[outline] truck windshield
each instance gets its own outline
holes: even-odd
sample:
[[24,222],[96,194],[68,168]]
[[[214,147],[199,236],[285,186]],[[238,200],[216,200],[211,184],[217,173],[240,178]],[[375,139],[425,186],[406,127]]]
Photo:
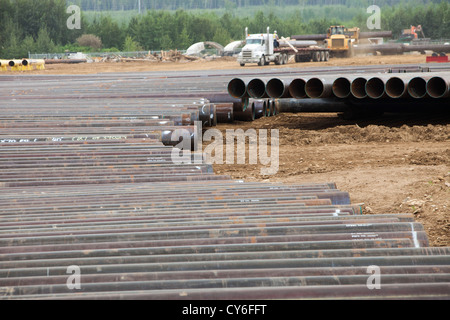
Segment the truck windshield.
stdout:
[[249,44],[261,44],[262,40],[260,39],[247,39],[246,43]]
[[331,35],[339,35],[337,34],[343,35],[345,30],[344,29],[343,27],[333,27],[331,30]]

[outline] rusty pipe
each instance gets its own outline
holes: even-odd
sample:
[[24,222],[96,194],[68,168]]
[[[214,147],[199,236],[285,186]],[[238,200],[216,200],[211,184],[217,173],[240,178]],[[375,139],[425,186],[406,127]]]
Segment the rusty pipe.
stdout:
[[264,117],[267,109],[268,99],[258,99],[260,100],[255,100],[253,101],[255,108],[255,120]]
[[266,90],[266,84],[264,80],[264,79],[259,78],[255,78],[255,79],[250,80],[248,84],[247,85],[247,92],[250,97],[256,99],[260,99],[267,98],[268,96]]
[[386,89],[386,79],[378,76],[379,77],[373,77],[369,79],[368,79],[366,84],[365,89],[367,96],[373,99],[379,99],[383,98],[387,96]]
[[233,103],[224,103],[220,104],[216,104],[217,120],[218,123],[232,123],[234,120],[234,110]]
[[234,119],[237,121],[254,121],[256,116],[256,110],[255,103],[251,100],[250,100],[247,108],[243,111],[235,111],[234,114]]
[[347,98],[352,95],[351,94],[351,87],[352,81],[350,78],[344,77],[338,77],[333,83],[332,89],[335,96],[342,99]]
[[227,89],[231,97],[240,99],[249,97],[249,95],[247,91],[247,84],[249,80],[245,81],[244,79],[236,78],[235,78],[230,81],[229,81]]
[[430,97],[437,99],[442,98],[446,98],[450,96],[450,77],[438,76],[434,76],[436,77],[433,77],[427,81],[427,92]]
[[450,299],[450,284],[446,283],[392,284],[387,284],[383,286],[383,290],[368,290],[367,283],[363,285],[331,286],[301,286],[285,287],[259,288],[227,288],[219,290],[215,289],[202,289],[143,291],[106,292],[104,293],[88,293],[52,295],[43,295],[41,299],[62,300],[95,300],[99,299],[112,300],[192,300],[196,301],[209,300],[250,300],[317,299],[318,297],[331,300],[356,299],[361,300],[366,299],[389,299],[393,300],[404,299],[420,300],[425,299]]
[[268,81],[266,85],[266,89],[267,95],[271,98],[287,98],[291,97],[291,95],[289,91],[289,89],[291,82],[289,81],[278,78],[273,78]]
[[366,88],[367,80],[367,79],[362,77],[358,77],[352,81],[351,86],[351,90],[352,96],[358,99],[363,99],[367,98]]
[[387,96],[394,99],[404,98],[409,96],[408,89],[408,80],[404,78],[399,76],[395,76],[387,80],[386,83],[385,88]]
[[293,98],[300,99],[308,98],[305,87],[308,80],[307,78],[297,78],[293,80],[292,79],[291,85],[290,83],[289,90],[290,94]]
[[408,92],[411,97],[416,99],[420,99],[424,98],[429,97],[427,90],[427,78],[421,77],[414,77],[409,81],[408,88]]
[[278,99],[274,101],[280,113],[327,113],[344,112],[348,110],[348,107],[344,101],[333,98],[329,98],[325,99]]
[[332,90],[332,84],[328,79],[324,78],[312,78],[307,81],[307,82],[305,86],[305,90],[308,97],[313,98],[328,98],[332,96],[333,95]]

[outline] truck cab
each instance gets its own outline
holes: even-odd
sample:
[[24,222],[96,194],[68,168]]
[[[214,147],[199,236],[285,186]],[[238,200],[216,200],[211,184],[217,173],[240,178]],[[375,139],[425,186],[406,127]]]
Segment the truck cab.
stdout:
[[274,35],[269,33],[269,28],[267,34],[248,34],[246,38],[246,43],[241,52],[238,56],[238,61],[242,67],[247,63],[258,63],[259,66],[266,65],[270,62],[270,58],[274,53]]

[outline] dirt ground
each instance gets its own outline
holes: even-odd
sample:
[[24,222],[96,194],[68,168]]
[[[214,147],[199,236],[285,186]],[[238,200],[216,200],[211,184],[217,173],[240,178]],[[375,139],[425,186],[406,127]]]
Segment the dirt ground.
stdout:
[[272,176],[261,176],[262,165],[216,165],[215,169],[217,174],[230,174],[233,178],[248,181],[280,182],[288,184],[298,184],[312,182],[335,182],[340,190],[349,192],[353,204],[363,204],[364,214],[413,213],[418,221],[426,228],[432,246],[450,246],[450,114],[426,117],[415,115],[406,116],[396,115],[385,115],[374,120],[352,121],[341,120],[334,114],[281,114],[275,117],[259,119],[252,123],[238,122],[233,125],[218,125],[224,136],[226,129],[279,129],[280,144],[279,149],[279,159],[280,165],[278,173]]
[[[334,114],[283,114],[270,118],[263,118],[251,123],[238,122],[232,125],[218,125],[219,130],[234,129],[280,129],[280,168],[275,176],[262,176],[260,172],[261,165],[215,165],[215,172],[219,174],[227,174],[234,178],[249,181],[278,182],[289,184],[298,184],[310,182],[335,182],[340,190],[349,192],[354,204],[363,204],[364,214],[403,213],[414,214],[418,222],[422,223],[427,230],[432,246],[450,246],[450,114],[436,115],[387,115],[371,120],[354,121],[342,120]],[[211,61],[179,62],[155,62],[101,63],[70,65],[47,65],[45,70],[25,72],[33,74],[83,74],[115,72],[172,71],[234,69],[238,68],[236,61],[230,58]],[[335,66],[381,64],[410,64],[425,63],[425,56],[417,55],[403,56],[359,57],[349,59],[333,59],[325,63],[304,63],[304,67],[317,66]],[[270,68],[298,67],[298,64],[291,63],[286,66],[270,66]],[[255,65],[250,65],[245,68],[260,68]],[[13,73],[8,71],[0,74],[9,74]]]

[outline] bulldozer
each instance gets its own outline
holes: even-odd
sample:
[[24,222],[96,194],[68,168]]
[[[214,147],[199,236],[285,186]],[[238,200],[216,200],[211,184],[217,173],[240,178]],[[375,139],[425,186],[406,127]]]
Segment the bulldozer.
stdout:
[[344,26],[331,26],[327,32],[327,37],[324,41],[325,46],[330,50],[331,56],[336,57],[352,57],[354,53],[353,52],[353,45],[359,43],[360,33],[360,29],[356,27],[354,28],[347,28]]

